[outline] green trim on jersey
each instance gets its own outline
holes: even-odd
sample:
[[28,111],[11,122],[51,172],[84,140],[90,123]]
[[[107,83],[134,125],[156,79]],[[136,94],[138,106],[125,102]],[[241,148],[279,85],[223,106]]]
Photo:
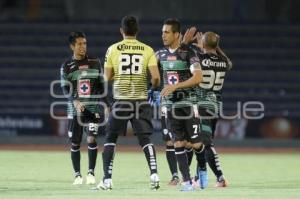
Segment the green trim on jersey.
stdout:
[[167,71],[168,70],[177,70],[175,71],[182,70],[189,70],[186,68],[187,62],[185,61],[178,60],[176,61],[161,61],[161,64],[163,68],[163,70]]
[[72,81],[81,79],[92,78],[98,78],[99,76],[99,70],[97,69],[85,69],[83,70],[77,70],[73,72],[68,74],[67,77],[69,79]]
[[212,133],[212,128],[210,126],[203,124],[201,124],[201,132],[211,133],[210,134]]

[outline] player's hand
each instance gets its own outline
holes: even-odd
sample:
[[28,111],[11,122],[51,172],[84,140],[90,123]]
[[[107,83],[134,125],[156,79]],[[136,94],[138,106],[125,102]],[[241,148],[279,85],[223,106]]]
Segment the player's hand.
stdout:
[[161,92],[161,96],[164,97],[165,97],[172,93],[177,89],[176,85],[168,85],[166,86],[165,86]]
[[192,26],[194,27],[192,27],[188,29],[187,30],[184,35],[182,39],[182,42],[180,42],[184,44],[188,44],[190,43],[197,38],[195,37],[197,36],[194,36],[197,31],[196,27]]
[[160,104],[160,92],[158,91],[154,91],[153,89],[149,89],[151,90],[148,90],[148,102],[149,102],[151,106],[159,106]]
[[78,113],[81,112],[83,112],[85,108],[83,104],[78,100],[74,100],[73,103],[75,108]]
[[151,105],[152,106],[154,102],[154,91],[151,89],[149,89],[147,95],[148,93],[148,101]]
[[196,37],[197,43],[193,44],[195,45],[202,50],[203,48],[203,44],[202,39],[203,33],[201,32],[197,32]]

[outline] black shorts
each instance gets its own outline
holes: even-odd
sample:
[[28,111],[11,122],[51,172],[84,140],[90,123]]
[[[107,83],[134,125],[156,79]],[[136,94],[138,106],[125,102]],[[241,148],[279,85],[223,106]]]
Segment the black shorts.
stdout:
[[130,120],[135,135],[138,134],[153,134],[153,128],[152,123],[153,111],[151,105],[147,101],[143,100],[116,100],[113,104],[111,108],[111,114],[110,112],[107,128],[107,134],[123,134],[127,132],[127,124]]
[[189,142],[194,143],[202,142],[199,135],[199,127],[200,121],[199,117],[196,117],[195,111],[195,107],[184,107],[180,108],[172,108],[174,109],[168,111],[168,116],[170,123],[171,128],[171,132],[175,135],[175,141],[183,141],[185,140]]
[[200,123],[200,134],[203,140],[203,143],[206,145],[212,144],[213,141],[212,140],[214,137],[214,133],[216,126],[216,122],[217,124],[218,117],[212,116],[214,115],[207,110],[207,109],[199,107]]
[[96,113],[96,114],[88,112],[87,114],[86,110],[82,115],[78,116],[74,116],[74,118],[73,119],[69,119],[68,131],[68,135],[72,143],[81,143],[83,133],[84,133],[88,136],[92,136],[96,137],[98,135],[103,135],[105,130],[105,126],[103,125],[104,117],[104,113]]

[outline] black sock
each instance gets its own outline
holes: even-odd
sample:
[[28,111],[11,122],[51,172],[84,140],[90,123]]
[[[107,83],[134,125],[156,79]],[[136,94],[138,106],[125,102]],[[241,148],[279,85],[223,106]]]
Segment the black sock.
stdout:
[[198,170],[206,171],[207,169],[206,165],[205,152],[205,148],[203,144],[199,149],[194,149],[197,161],[196,174],[197,177],[198,175]]
[[150,143],[148,144],[144,146],[143,145],[143,150],[148,163],[148,164],[150,171],[151,174],[156,173],[157,173],[157,167],[156,154],[155,149],[152,143]]
[[89,166],[89,170],[88,172],[92,174],[94,174],[94,171],[96,164],[98,149],[97,144],[96,142],[92,143],[89,143],[88,146],[88,156]]
[[206,171],[207,169],[206,167],[205,152],[203,144],[199,149],[194,149],[195,154],[197,162],[196,171],[195,180],[198,180],[199,179],[198,172],[200,170]]
[[205,149],[205,156],[206,160],[208,163],[211,169],[217,178],[221,177],[223,174],[221,169],[218,155],[215,150],[213,146],[206,146]]
[[182,175],[183,180],[184,182],[188,181],[192,181],[191,180],[189,169],[188,160],[185,150],[185,148],[183,147],[177,147],[179,148],[175,148],[175,152],[178,163],[179,169]]
[[76,145],[72,144],[71,149],[71,158],[73,167],[75,174],[75,176],[81,175],[80,172],[80,157],[81,159],[80,152],[80,145]]
[[185,148],[188,160],[188,165],[190,166],[192,162],[193,156],[194,153],[193,148]]
[[107,143],[103,145],[105,146],[104,147],[102,155],[103,163],[104,179],[107,179],[112,177],[112,173],[113,163],[115,147],[116,144],[114,143]]
[[166,157],[169,167],[170,171],[173,177],[174,176],[178,176],[177,161],[175,153],[175,150],[173,144],[172,146],[166,146]]
[[194,179],[196,182],[199,178],[198,174],[199,168],[199,164],[197,160],[197,163],[195,173]]

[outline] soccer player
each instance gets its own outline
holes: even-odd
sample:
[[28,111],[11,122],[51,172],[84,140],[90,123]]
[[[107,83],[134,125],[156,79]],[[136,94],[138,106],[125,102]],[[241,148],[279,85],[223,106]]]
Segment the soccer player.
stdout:
[[87,134],[88,152],[88,159],[89,163],[88,168],[88,172],[86,178],[86,184],[95,184],[94,170],[95,168],[97,156],[97,145],[96,138],[98,131],[99,123],[103,122],[104,114],[104,106],[100,106],[101,101],[106,103],[106,98],[101,98],[101,95],[104,90],[103,72],[102,71],[99,59],[87,55],[87,40],[85,34],[82,32],[71,32],[69,36],[69,40],[70,47],[74,54],[64,62],[61,67],[61,86],[65,95],[68,96],[68,116],[69,122],[68,133],[71,143],[71,158],[75,175],[74,185],[79,185],[83,184],[83,180],[80,169],[80,146],[82,139],[83,132]]
[[167,19],[164,23],[162,30],[162,39],[165,47],[158,52],[159,61],[163,70],[164,86],[161,92],[162,102],[162,106],[167,108],[167,112],[168,122],[170,122],[171,131],[175,136],[174,141],[175,153],[178,164],[183,180],[181,191],[193,191],[194,189],[192,185],[187,155],[185,148],[187,141],[191,143],[194,150],[201,151],[203,147],[202,141],[204,137],[198,133],[200,120],[198,116],[197,101],[197,89],[199,88],[198,84],[202,81],[202,74],[199,59],[196,54],[196,52],[187,46],[180,46],[180,22],[176,19]]
[[[166,157],[169,168],[170,171],[172,176],[170,181],[169,181],[168,185],[174,186],[178,185],[179,181],[177,163],[174,146],[174,136],[170,130],[170,128],[167,116],[167,112],[166,107],[160,107],[160,99],[159,95],[160,91],[151,91],[150,89],[149,94],[149,99],[153,105],[161,108],[161,118],[160,118],[162,130],[162,138],[166,145]],[[191,165],[192,160],[194,151],[191,144],[187,143],[185,147],[185,149],[188,159],[188,164]],[[160,70],[160,72],[161,76],[163,72],[162,66],[160,63],[160,59],[159,57],[161,53],[165,51],[165,49],[161,49],[156,52],[156,54],[158,61],[158,66]],[[181,43],[181,34],[176,42]],[[157,89],[161,91],[161,88]],[[160,86],[163,87],[163,84]],[[189,31],[188,29],[187,32]],[[163,78],[162,76],[160,77]]]
[[[202,35],[201,33],[197,33],[196,37],[197,39],[196,49],[200,62],[204,78],[202,82],[199,84],[200,88],[198,91],[199,102],[201,122],[201,133],[205,133],[210,134],[210,139],[205,144],[205,149],[202,153],[202,157],[207,161],[217,179],[215,187],[224,187],[228,186],[228,183],[224,176],[220,166],[218,155],[214,147],[213,138],[218,116],[220,112],[221,94],[225,76],[228,71],[232,68],[232,63],[219,46],[219,36],[213,32],[207,32]],[[198,161],[198,172],[197,172],[200,183],[200,187],[203,188],[207,187],[207,179],[206,162],[202,160],[203,161]]]
[[107,80],[114,81],[113,88],[113,94],[114,102],[111,108],[103,154],[103,164],[104,176],[97,187],[104,190],[112,189],[112,175],[113,161],[115,148],[119,134],[126,131],[128,121],[131,122],[134,132],[144,152],[150,171],[150,183],[151,189],[159,189],[159,178],[157,172],[157,165],[155,148],[151,142],[150,136],[153,132],[153,127],[151,122],[152,118],[152,108],[147,100],[147,75],[149,70],[151,77],[151,83],[153,89],[159,86],[160,82],[160,77],[157,65],[157,61],[154,52],[152,48],[136,39],[139,29],[138,20],[132,16],[126,16],[122,19],[120,31],[123,37],[123,40],[110,46],[107,51],[104,66],[105,73]]
[[[161,124],[161,128],[162,138],[166,145],[166,157],[169,168],[172,176],[170,181],[169,181],[168,185],[172,186],[176,186],[179,182],[177,163],[174,146],[174,137],[170,131],[169,123],[167,120],[167,111],[166,107],[161,107],[160,98],[160,91],[163,87],[162,83],[159,88],[155,91],[150,89],[148,92],[148,99],[152,106],[156,108],[160,113],[157,115],[161,116],[159,118]],[[157,51],[156,54],[158,61],[158,66],[160,71],[161,79],[163,79],[162,74],[163,73],[159,60],[159,51]]]

